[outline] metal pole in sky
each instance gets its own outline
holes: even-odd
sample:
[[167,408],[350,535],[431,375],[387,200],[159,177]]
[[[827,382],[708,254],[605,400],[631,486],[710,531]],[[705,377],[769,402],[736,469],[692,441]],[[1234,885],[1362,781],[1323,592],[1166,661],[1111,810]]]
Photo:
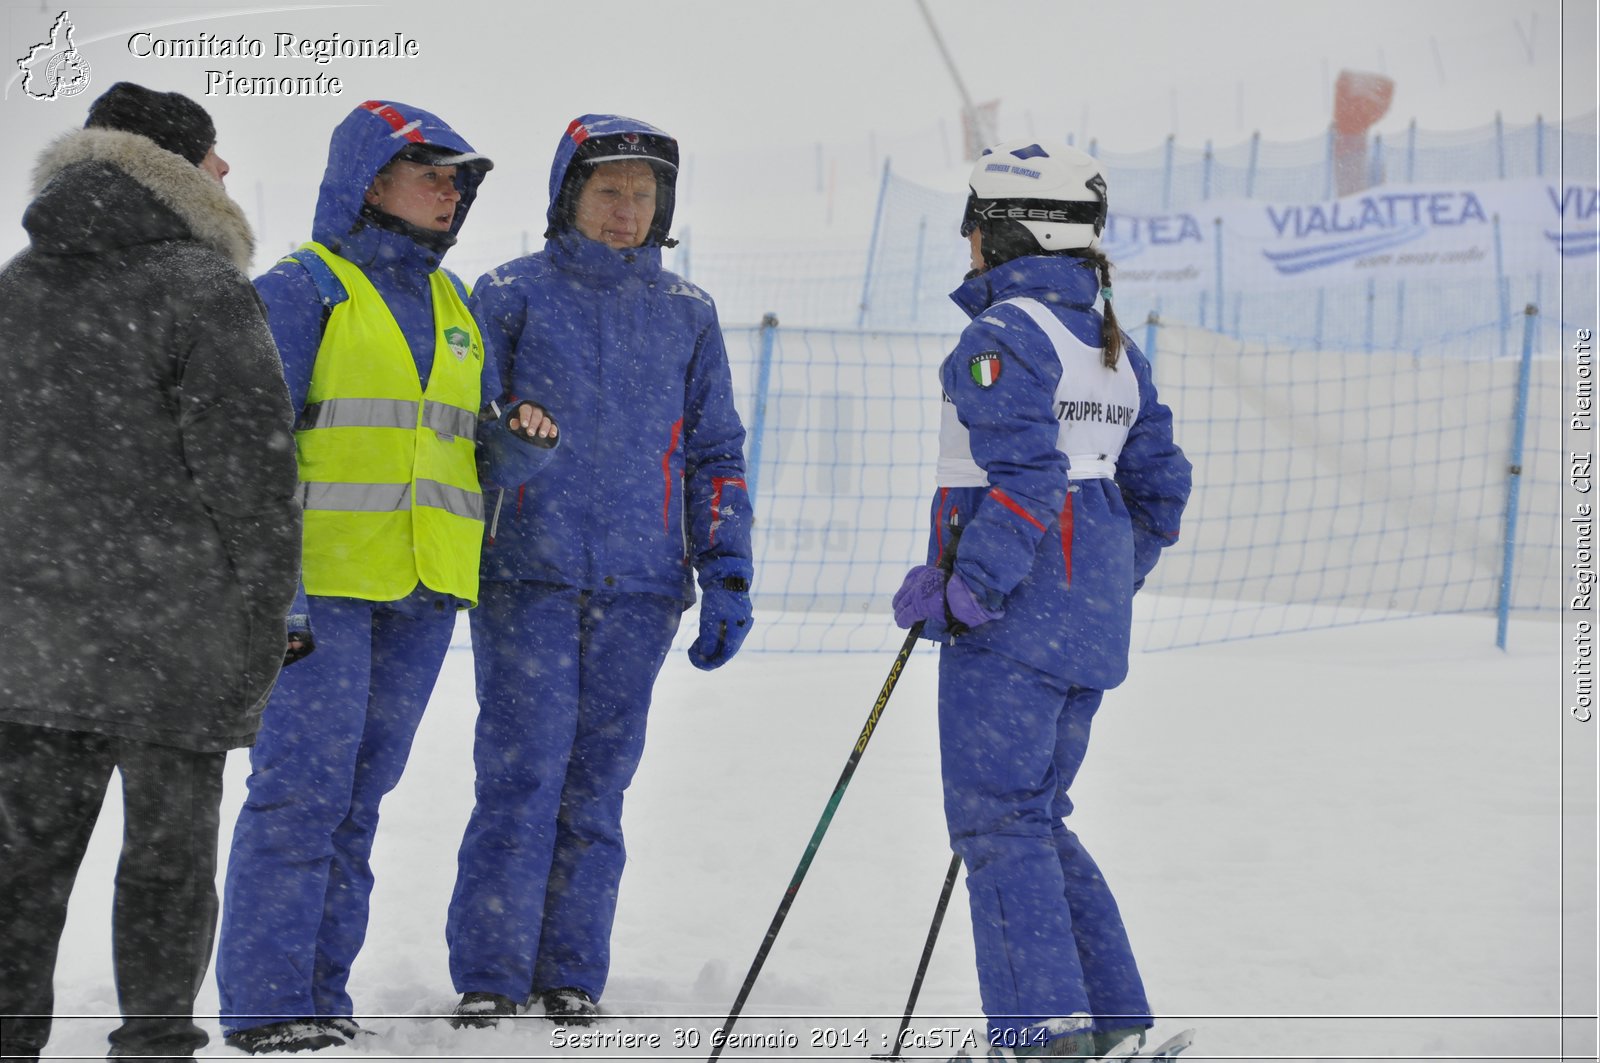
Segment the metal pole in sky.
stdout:
[[972,99],[927,5],[926,0],[917,0],[917,6],[925,21],[956,88],[962,104],[962,112],[967,135],[971,142],[964,145],[963,158],[975,158],[996,131],[992,129],[986,131],[979,112]]
[[974,112],[974,106],[971,98],[929,10],[925,0],[917,0],[917,6],[928,26],[941,55],[955,84],[964,109],[970,114]]

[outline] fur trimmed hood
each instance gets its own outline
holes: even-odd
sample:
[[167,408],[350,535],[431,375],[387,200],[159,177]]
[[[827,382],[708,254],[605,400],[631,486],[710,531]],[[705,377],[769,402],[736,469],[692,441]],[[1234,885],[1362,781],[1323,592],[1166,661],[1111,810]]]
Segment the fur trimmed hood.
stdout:
[[[33,170],[32,185],[36,208],[55,190],[55,179],[77,164],[98,163],[123,172],[187,225],[191,238],[227,257],[241,272],[248,270],[254,249],[254,236],[241,208],[210,175],[180,156],[163,149],[144,136],[116,130],[94,128],[71,131],[59,137],[44,150]],[[96,213],[80,206],[82,224],[94,224]],[[119,218],[103,219],[115,226]]]

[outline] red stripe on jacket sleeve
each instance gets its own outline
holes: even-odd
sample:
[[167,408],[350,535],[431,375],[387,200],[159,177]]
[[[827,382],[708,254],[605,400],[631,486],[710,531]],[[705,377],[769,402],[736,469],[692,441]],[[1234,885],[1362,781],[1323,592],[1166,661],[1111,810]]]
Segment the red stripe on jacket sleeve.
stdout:
[[1024,508],[1001,489],[997,487],[989,489],[989,496],[1042,532],[1047,530],[1045,526]]

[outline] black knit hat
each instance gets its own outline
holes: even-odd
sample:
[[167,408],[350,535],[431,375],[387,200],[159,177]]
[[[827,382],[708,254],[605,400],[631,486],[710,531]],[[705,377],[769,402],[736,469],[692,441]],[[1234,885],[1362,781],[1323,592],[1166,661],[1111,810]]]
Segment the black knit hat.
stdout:
[[158,92],[130,82],[118,82],[92,103],[84,128],[108,128],[141,135],[153,141],[160,147],[183,157],[194,165],[200,165],[217,141],[214,122],[203,107],[184,95],[174,92]]

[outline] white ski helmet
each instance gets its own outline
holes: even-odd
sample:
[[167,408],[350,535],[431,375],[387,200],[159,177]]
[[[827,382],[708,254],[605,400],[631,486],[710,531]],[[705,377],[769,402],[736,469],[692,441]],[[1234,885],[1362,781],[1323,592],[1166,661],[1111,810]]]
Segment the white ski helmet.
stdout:
[[1096,248],[1107,218],[1107,186],[1100,162],[1079,149],[1064,144],[1047,148],[1032,140],[1014,140],[984,150],[970,176],[970,192],[961,228],[962,236],[982,230],[984,258],[990,267],[1023,255]]

